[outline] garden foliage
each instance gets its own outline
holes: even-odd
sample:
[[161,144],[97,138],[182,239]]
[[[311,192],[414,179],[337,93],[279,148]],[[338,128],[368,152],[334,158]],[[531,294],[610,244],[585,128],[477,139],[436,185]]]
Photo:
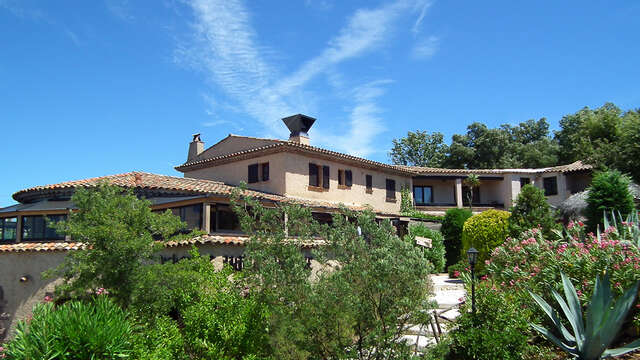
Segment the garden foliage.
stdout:
[[511,216],[509,219],[509,232],[512,237],[517,237],[526,230],[534,228],[540,228],[546,237],[550,238],[553,230],[558,228],[549,205],[542,190],[530,184],[526,184],[521,190],[516,200],[516,204],[511,210]]
[[64,283],[55,289],[60,296],[80,298],[86,295],[87,289],[105,288],[120,304],[126,304],[134,283],[134,277],[145,261],[149,261],[159,246],[155,238],[169,239],[178,231],[184,228],[184,224],[168,210],[164,213],[152,213],[149,201],[138,199],[132,191],[111,185],[103,184],[94,189],[79,188],[71,198],[78,210],[70,214],[69,220],[60,222],[57,227],[59,232],[71,236],[74,240],[85,244],[85,248],[69,253],[61,265],[48,274],[53,277],[62,277]]
[[[243,231],[252,235],[245,252],[247,266],[244,271],[247,286],[256,300],[265,305],[269,312],[268,334],[273,356],[278,359],[343,358],[357,359],[376,358],[385,359],[410,357],[411,349],[399,340],[408,324],[424,324],[430,289],[428,278],[431,266],[421,249],[397,236],[388,220],[378,225],[372,212],[355,213],[345,210],[335,215],[331,227],[320,225],[311,219],[310,209],[294,206],[285,206],[272,209],[263,207],[256,201],[246,198],[236,199],[234,209],[239,212]],[[323,267],[313,273],[299,247],[319,241],[325,244],[312,253],[314,258]],[[281,224],[285,213],[287,220],[287,230]],[[296,239],[287,238],[286,233],[296,233]]]
[[431,239],[431,248],[424,248],[424,256],[430,261],[433,266],[433,273],[442,273],[445,269],[445,251],[444,238],[441,232],[436,230],[433,230],[422,224],[411,225],[409,229],[409,241],[415,244],[415,236],[425,237]]
[[589,188],[586,213],[588,226],[589,230],[595,232],[598,226],[602,227],[604,214],[609,214],[613,211],[617,211],[625,218],[634,208],[633,197],[629,190],[629,178],[617,171],[606,171],[595,175]]
[[559,347],[564,351],[581,360],[597,360],[603,358],[622,355],[640,348],[640,339],[620,348],[608,349],[621,329],[625,319],[634,302],[638,292],[639,282],[637,282],[620,297],[615,302],[611,291],[609,278],[606,274],[603,279],[595,278],[595,288],[586,312],[586,317],[582,313],[582,308],[576,290],[567,276],[561,273],[564,292],[566,300],[553,289],[552,294],[560,306],[566,319],[571,326],[573,334],[567,329],[554,309],[543,299],[538,295],[530,293],[536,302],[543,310],[552,322],[556,330],[561,336],[557,337],[554,333],[539,325],[532,324],[533,328]]
[[35,306],[31,320],[21,321],[17,326],[15,338],[7,344],[5,355],[10,359],[22,360],[41,359],[80,360],[91,359],[111,359],[127,357],[131,354],[133,329],[126,312],[105,295],[100,295],[88,302],[72,301],[56,307],[51,301]]
[[489,259],[491,253],[495,248],[503,243],[508,236],[508,224],[510,213],[506,211],[496,210],[491,209],[473,216],[466,221],[463,227],[462,240],[461,259],[466,259],[466,253],[472,246],[479,251],[476,269],[480,273],[484,271],[485,260]]
[[455,208],[447,210],[447,211],[443,220],[441,230],[445,240],[446,258],[446,266],[448,267],[457,263],[461,259],[462,237],[463,227],[466,220],[472,216],[472,212],[467,209],[461,209]]

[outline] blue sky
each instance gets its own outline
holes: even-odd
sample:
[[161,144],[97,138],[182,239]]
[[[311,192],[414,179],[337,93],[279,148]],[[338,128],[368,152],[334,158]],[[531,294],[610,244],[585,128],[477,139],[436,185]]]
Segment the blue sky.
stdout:
[[385,162],[392,140],[416,129],[444,132],[448,139],[476,120],[492,126],[546,116],[554,129],[562,116],[586,106],[597,107],[610,100],[624,109],[640,107],[640,77],[637,17],[640,1],[529,1],[428,1],[424,0],[350,1],[315,0],[287,1],[199,0],[130,1],[122,0],[74,1],[0,0],[0,153],[4,159],[0,184],[0,207],[12,204],[11,193],[32,186],[136,170],[180,176],[172,167],[185,161],[191,134],[200,132],[208,147],[230,133],[283,138],[289,135],[279,118],[299,112],[319,118],[310,133],[313,144]]

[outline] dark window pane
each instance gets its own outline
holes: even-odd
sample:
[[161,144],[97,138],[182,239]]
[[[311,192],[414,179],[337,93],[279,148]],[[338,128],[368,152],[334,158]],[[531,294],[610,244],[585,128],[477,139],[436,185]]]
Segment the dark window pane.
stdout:
[[[462,188],[463,200],[463,205],[469,205],[469,198],[471,194],[471,188],[467,186],[463,186]],[[480,204],[480,188],[478,187],[474,187],[473,189],[473,193],[472,204]]]
[[522,177],[524,178],[520,178],[520,184],[521,188],[526,185],[529,184],[530,184],[530,178],[526,178]]
[[268,181],[269,179],[269,163],[263,163],[262,166],[262,181]]
[[309,186],[313,186],[315,187],[319,186],[318,181],[318,168],[317,164],[309,163]]
[[543,187],[544,185],[545,196],[549,196],[556,195],[558,194],[557,183],[557,177],[553,176],[555,177],[549,177],[543,178]]
[[370,190],[371,188],[372,190],[372,175],[366,175],[366,188]]
[[255,183],[259,181],[258,176],[258,164],[253,164],[248,166],[248,183]]
[[324,167],[323,165],[323,178],[322,182],[323,188],[328,189],[330,188],[330,167],[325,165]]
[[186,206],[181,208],[181,217],[182,221],[186,222],[188,230],[196,229],[200,229],[202,222],[202,208],[203,208],[202,204],[196,204],[194,205]]
[[396,197],[396,187],[395,180],[391,179],[386,179],[386,195],[387,199],[395,199]]
[[39,240],[44,239],[45,222],[43,216],[23,216],[23,240]]
[[423,188],[421,187],[414,187],[414,198],[415,204],[420,205],[424,203],[423,192]]
[[46,224],[45,234],[45,238],[49,240],[59,240],[64,239],[64,235],[58,234],[54,227],[54,223],[55,224],[66,219],[66,215],[47,215],[48,222]]
[[432,203],[433,201],[432,187],[430,186],[425,186],[427,187],[423,187],[423,201],[426,205],[428,203]]
[[217,226],[216,231],[240,231],[240,225],[239,220],[237,216],[228,205],[221,205],[216,205],[217,219]]
[[6,242],[12,242],[16,240],[17,228],[17,218],[5,218],[0,220],[0,227],[2,228],[0,240]]
[[345,184],[347,187],[351,187],[352,185],[352,171],[350,170],[346,170],[345,173]]
[[328,213],[323,213],[313,212],[312,215],[313,219],[320,224],[326,224],[331,225],[333,222],[332,214]]

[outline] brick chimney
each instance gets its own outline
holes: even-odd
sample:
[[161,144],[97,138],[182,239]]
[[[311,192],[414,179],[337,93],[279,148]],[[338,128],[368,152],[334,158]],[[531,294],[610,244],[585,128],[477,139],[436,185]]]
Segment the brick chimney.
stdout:
[[191,162],[191,161],[195,160],[196,157],[204,151],[204,142],[201,141],[200,137],[200,133],[198,133],[193,135],[193,139],[191,143],[189,144],[189,148],[187,162]]
[[286,117],[282,119],[290,131],[289,141],[295,142],[306,145],[309,145],[310,142],[308,132],[309,130],[316,120],[317,119],[301,114],[297,114],[292,116]]

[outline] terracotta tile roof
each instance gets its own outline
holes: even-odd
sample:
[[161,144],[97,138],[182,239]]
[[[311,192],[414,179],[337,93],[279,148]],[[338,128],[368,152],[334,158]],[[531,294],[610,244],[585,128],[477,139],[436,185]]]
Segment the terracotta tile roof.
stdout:
[[[102,182],[129,188],[154,191],[162,191],[188,195],[196,194],[230,196],[236,186],[230,185],[215,181],[189,178],[184,178],[140,172],[131,172],[127,173],[72,181],[49,185],[38,186],[22,190],[13,195],[14,199],[21,202],[38,196],[45,196],[57,191],[65,191],[72,192],[75,188],[82,187],[86,188],[96,186]],[[328,201],[294,198],[253,190],[245,190],[243,194],[257,199],[305,206],[318,208],[335,210],[340,208],[340,204]],[[348,209],[359,211],[366,210],[367,206],[355,205],[343,205]],[[396,216],[399,214],[376,212],[379,214]]]
[[[16,192],[12,197],[17,201],[21,202],[29,197],[29,195],[36,195],[39,193],[46,193],[64,190],[71,190],[81,187],[87,188],[96,186],[102,182],[106,182],[110,184],[129,188],[149,190],[159,190],[184,194],[223,195],[229,195],[236,187],[215,181],[189,178],[184,178],[140,172],[131,172],[121,174],[71,181],[55,184],[33,187]],[[282,197],[277,195],[251,190],[246,190],[244,194],[258,198],[268,200],[281,201]]]
[[[13,253],[36,252],[49,252],[79,250],[85,245],[79,242],[30,242],[26,243],[4,244],[0,245],[0,253]],[[246,236],[240,235],[206,235],[179,241],[170,241],[165,243],[165,247],[172,248],[202,244],[225,245],[242,246],[250,239]],[[324,243],[320,240],[317,241],[304,243],[301,247],[314,247]]]
[[213,165],[221,164],[272,153],[290,151],[295,152],[299,152],[326,157],[332,160],[339,160],[348,161],[379,170],[385,170],[406,175],[411,175],[415,172],[405,168],[370,160],[347,154],[337,152],[292,141],[277,140],[271,139],[262,139],[273,141],[270,144],[250,149],[208,158],[191,161],[175,167],[175,169],[182,172],[202,168]]
[[408,171],[412,171],[417,174],[423,175],[432,174],[450,174],[454,175],[481,174],[500,174],[523,173],[528,173],[532,174],[554,172],[560,172],[562,173],[574,171],[591,170],[592,166],[576,160],[576,162],[566,165],[543,168],[525,168],[503,169],[453,169],[428,167],[408,166],[397,165],[397,167],[402,168]]
[[49,252],[62,251],[77,250],[83,248],[83,243],[77,242],[22,242],[24,243],[6,244],[0,244],[0,253],[13,252]]

